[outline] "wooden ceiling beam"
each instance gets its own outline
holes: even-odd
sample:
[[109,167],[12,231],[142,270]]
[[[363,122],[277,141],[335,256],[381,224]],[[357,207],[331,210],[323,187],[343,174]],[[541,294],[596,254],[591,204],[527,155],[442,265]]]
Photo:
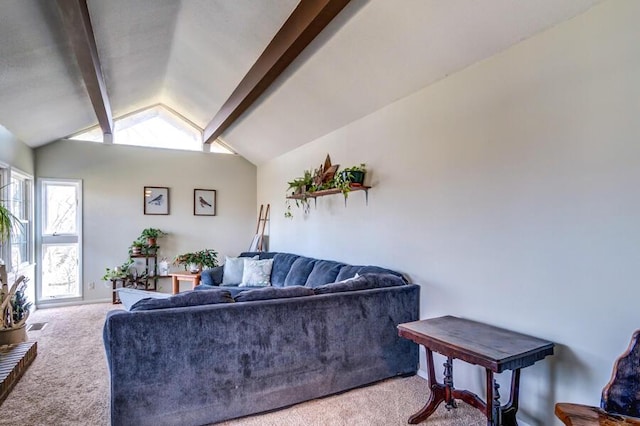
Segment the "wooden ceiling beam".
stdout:
[[63,24],[72,46],[91,101],[97,118],[103,133],[105,143],[111,143],[113,132],[113,118],[102,70],[99,59],[93,30],[86,0],[56,0],[63,19]]
[[333,19],[351,0],[301,0],[298,5],[271,41],[263,52],[204,130],[203,137],[205,144],[211,144],[245,112],[307,46]]

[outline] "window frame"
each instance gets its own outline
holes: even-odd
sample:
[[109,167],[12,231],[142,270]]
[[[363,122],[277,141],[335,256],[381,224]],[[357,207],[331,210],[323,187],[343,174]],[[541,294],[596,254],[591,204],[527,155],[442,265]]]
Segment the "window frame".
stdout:
[[[0,257],[4,260],[9,272],[17,272],[33,264],[35,256],[34,209],[34,177],[30,174],[4,163],[0,163],[0,198],[5,206],[26,225],[24,228],[26,232],[26,260],[15,266],[14,264],[12,249],[14,245],[14,234],[10,235],[9,239],[0,245]],[[12,186],[15,179],[23,181],[25,185],[21,202],[23,207],[21,214],[16,214],[14,208]],[[26,219],[21,218],[24,214]]]
[[[37,219],[38,223],[38,256],[39,261],[37,275],[36,298],[38,306],[53,305],[63,303],[71,303],[84,300],[84,296],[83,251],[83,179],[56,178],[38,178],[37,184],[38,196],[40,201],[39,212]],[[44,247],[49,245],[56,246],[73,245],[77,245],[78,287],[78,293],[73,295],[57,296],[44,296],[43,281],[43,270],[45,263],[43,259],[45,252]],[[76,187],[77,204],[76,219],[76,233],[45,233],[47,208],[46,195],[46,185],[67,185]]]

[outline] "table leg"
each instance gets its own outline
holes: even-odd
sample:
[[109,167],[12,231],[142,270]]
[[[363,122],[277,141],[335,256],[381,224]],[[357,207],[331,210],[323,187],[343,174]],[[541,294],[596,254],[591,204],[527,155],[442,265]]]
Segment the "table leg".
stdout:
[[502,423],[505,426],[518,426],[516,416],[518,408],[519,396],[520,370],[521,369],[517,369],[512,372],[512,376],[510,393],[510,397],[509,401],[506,406],[501,409]]
[[199,274],[193,278],[193,284],[192,288],[195,289],[200,283],[201,278]]
[[453,408],[457,408],[457,405],[454,396],[453,371],[453,361],[452,357],[447,357],[447,361],[443,364],[444,366],[444,376],[445,396],[446,408],[449,410]]
[[501,415],[500,403],[499,384],[494,379],[493,371],[486,369],[486,394],[487,392],[485,412],[487,419],[487,426],[501,426],[500,413]]
[[174,276],[172,276],[172,292],[174,295],[179,293],[179,282],[178,277]]
[[431,391],[430,397],[428,401],[422,409],[410,417],[408,421],[411,424],[417,424],[427,419],[437,408],[441,402],[445,401],[445,386],[444,386],[436,381],[433,357],[432,351],[425,347],[427,361],[429,386]]

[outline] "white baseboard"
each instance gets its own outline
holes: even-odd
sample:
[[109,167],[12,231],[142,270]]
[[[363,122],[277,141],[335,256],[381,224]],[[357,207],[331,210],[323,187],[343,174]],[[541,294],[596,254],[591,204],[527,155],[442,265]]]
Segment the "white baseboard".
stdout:
[[52,302],[46,303],[36,304],[36,309],[47,309],[52,308],[73,306],[80,305],[92,304],[101,303],[111,303],[112,301],[109,297],[104,299],[80,300],[64,302]]
[[422,369],[418,369],[417,374],[420,377],[426,380],[428,380],[428,376],[426,371]]

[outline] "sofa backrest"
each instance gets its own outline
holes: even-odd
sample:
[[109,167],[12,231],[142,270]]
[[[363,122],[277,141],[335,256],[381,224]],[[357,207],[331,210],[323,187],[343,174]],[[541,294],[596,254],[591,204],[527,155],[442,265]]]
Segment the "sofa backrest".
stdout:
[[376,273],[391,274],[399,277],[408,282],[401,273],[381,267],[368,265],[351,265],[329,260],[321,260],[289,253],[271,252],[245,252],[240,254],[240,257],[251,257],[258,255],[260,260],[265,259],[274,259],[271,275],[271,283],[273,287],[298,286],[304,286],[314,288],[326,284],[345,280],[353,277],[357,274]]

